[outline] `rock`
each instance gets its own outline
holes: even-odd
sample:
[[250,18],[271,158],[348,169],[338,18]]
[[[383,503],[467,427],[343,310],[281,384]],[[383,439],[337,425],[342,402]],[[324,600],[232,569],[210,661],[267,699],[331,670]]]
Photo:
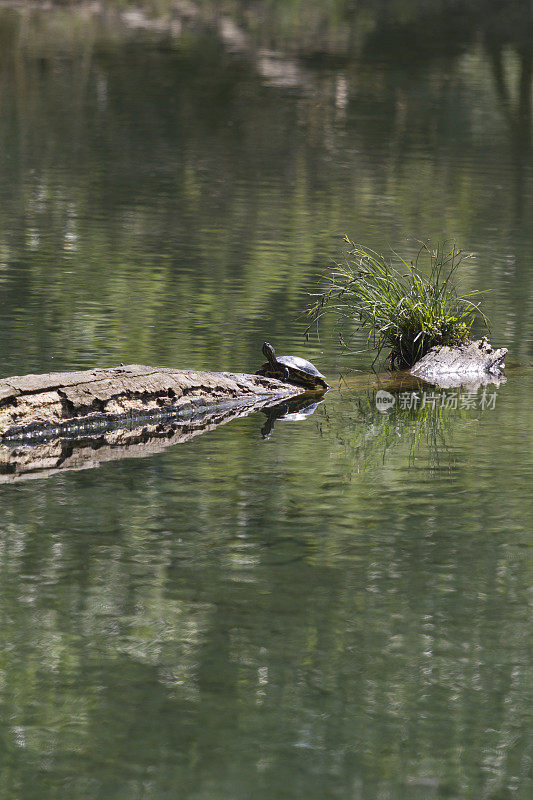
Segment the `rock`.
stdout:
[[505,367],[504,360],[508,352],[506,348],[494,349],[485,338],[454,347],[443,346],[433,348],[411,368],[410,374],[444,388],[465,385],[477,385],[489,383],[499,383],[504,380],[503,371]]

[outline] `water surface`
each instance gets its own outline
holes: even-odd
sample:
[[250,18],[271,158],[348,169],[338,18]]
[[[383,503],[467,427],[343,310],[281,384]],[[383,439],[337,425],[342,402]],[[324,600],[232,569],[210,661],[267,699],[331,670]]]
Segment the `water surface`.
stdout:
[[[2,376],[132,362],[207,369],[256,370],[263,340],[313,360],[334,386],[308,418],[277,420],[270,432],[265,414],[255,414],[146,458],[133,458],[0,486],[0,764],[2,799],[69,798],[378,798],[525,798],[531,796],[530,679],[531,504],[532,272],[531,54],[521,21],[506,29],[489,15],[409,19],[410,40],[398,17],[362,4],[362,12],[309,12],[308,25],[273,5],[260,26],[251,11],[217,19],[77,14],[62,8],[26,14],[6,7],[0,11],[0,369]],[[476,392],[437,393],[409,406],[407,390],[399,390],[388,415],[376,410],[376,391],[390,384],[366,377],[373,354],[350,355],[340,347],[333,319],[307,342],[301,313],[328,263],[340,255],[345,232],[375,249],[415,253],[413,238],[448,237],[471,254],[458,273],[463,288],[492,289],[485,302],[495,344],[510,348],[508,382]],[[426,47],[428,25],[439,26],[439,46]],[[356,334],[352,351],[365,344]]]

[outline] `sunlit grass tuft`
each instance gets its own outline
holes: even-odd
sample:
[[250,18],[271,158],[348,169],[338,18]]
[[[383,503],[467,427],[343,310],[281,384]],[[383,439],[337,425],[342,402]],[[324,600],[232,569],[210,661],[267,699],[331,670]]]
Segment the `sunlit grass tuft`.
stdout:
[[307,311],[317,320],[328,310],[336,314],[339,321],[347,318],[368,334],[368,345],[378,350],[376,359],[385,348],[390,348],[389,358],[392,369],[405,369],[411,367],[435,345],[457,346],[468,340],[471,327],[478,314],[487,322],[479,307],[471,298],[483,292],[475,291],[459,295],[454,282],[454,275],[465,255],[453,245],[441,242],[434,249],[427,243],[421,243],[416,259],[411,265],[395,253],[396,267],[381,255],[344,237],[350,248],[345,262],[333,265],[328,275],[329,285]]

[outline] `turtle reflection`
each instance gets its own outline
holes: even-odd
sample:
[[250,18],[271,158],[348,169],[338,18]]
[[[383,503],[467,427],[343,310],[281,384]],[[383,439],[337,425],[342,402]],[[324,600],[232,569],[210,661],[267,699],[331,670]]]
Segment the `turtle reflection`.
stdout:
[[291,421],[293,422],[302,421],[313,414],[317,408],[323,401],[323,399],[315,399],[310,401],[309,397],[296,397],[275,406],[267,408],[261,410],[268,417],[261,429],[262,439],[269,439],[273,432],[276,421]]

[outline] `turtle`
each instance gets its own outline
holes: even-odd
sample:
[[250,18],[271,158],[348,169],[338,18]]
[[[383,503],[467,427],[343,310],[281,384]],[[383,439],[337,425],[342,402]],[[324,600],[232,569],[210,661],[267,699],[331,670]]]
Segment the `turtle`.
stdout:
[[261,375],[304,386],[306,388],[319,391],[327,391],[330,387],[325,378],[316,368],[313,364],[306,360],[299,357],[289,356],[276,357],[275,351],[270,343],[266,342],[262,346],[262,351],[268,361],[255,373]]

